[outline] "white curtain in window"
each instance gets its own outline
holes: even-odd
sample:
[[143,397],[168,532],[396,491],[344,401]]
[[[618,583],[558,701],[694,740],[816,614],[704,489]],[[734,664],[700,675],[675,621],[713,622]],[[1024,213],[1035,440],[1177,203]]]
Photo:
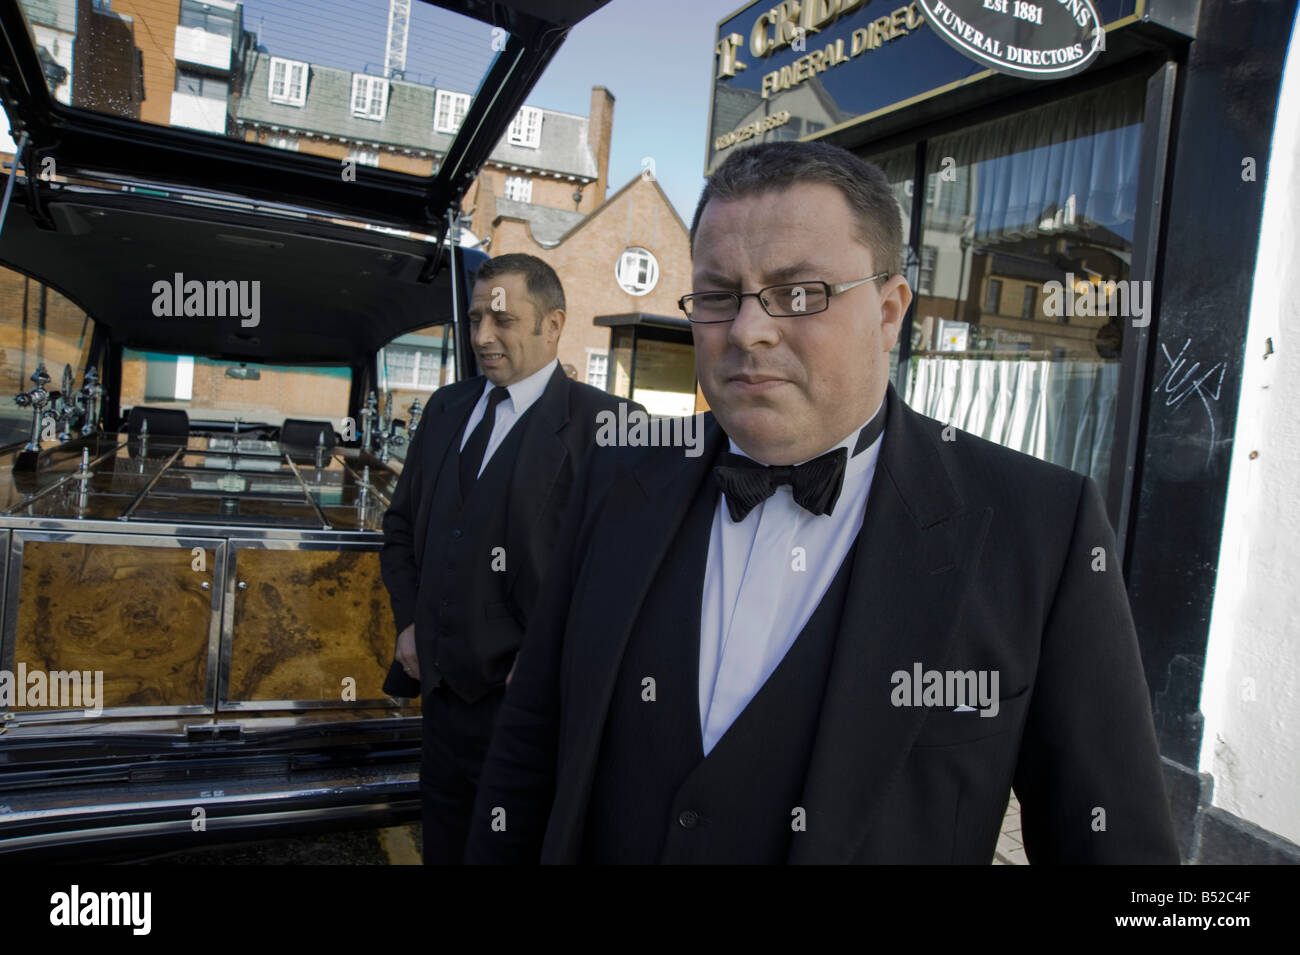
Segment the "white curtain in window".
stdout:
[[1104,490],[1107,479],[1116,408],[1119,362],[918,358],[908,398],[909,405],[921,413],[981,437],[1091,476]]

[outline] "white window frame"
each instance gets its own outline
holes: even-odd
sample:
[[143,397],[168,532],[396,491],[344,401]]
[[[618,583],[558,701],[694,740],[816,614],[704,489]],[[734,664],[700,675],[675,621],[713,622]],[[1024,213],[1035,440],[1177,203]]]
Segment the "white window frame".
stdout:
[[446,90],[437,90],[435,102],[434,128],[436,132],[455,134],[458,130],[468,109],[470,101],[470,94],[458,93]]
[[508,129],[507,137],[510,144],[535,149],[540,147],[540,143],[542,120],[542,110],[535,107],[523,106],[511,123]]
[[[385,353],[381,361],[380,369],[385,369],[387,383],[386,388],[397,388],[409,390],[436,389],[441,369],[441,356],[434,348],[391,344],[385,347]],[[387,357],[390,350],[406,350],[412,352],[414,360],[410,367],[411,375],[410,379],[398,379],[388,367]],[[421,371],[427,369],[430,364],[433,368],[433,387],[420,383]],[[426,366],[422,369],[422,363]]]
[[[633,246],[626,249],[620,254],[615,266],[615,278],[621,288],[626,292],[635,296],[646,295],[655,288],[659,275],[659,265],[655,256],[649,250],[642,247]],[[642,280],[636,277],[636,272],[629,273],[630,269],[639,270],[643,262],[646,266],[646,278]]]
[[[271,102],[289,106],[301,107],[305,105],[309,63],[272,56],[268,73],[268,97]],[[282,73],[281,77],[277,83],[277,73]],[[277,85],[282,88],[277,93]]]
[[389,90],[386,78],[357,73],[353,77],[351,100],[351,111],[352,115],[377,121],[384,121]]
[[[607,390],[608,382],[609,355],[608,351],[588,348],[587,353],[587,361],[585,375],[585,382],[593,387],[597,387],[601,390]],[[598,386],[593,380],[593,361],[604,362],[598,374],[601,382]]]
[[530,204],[533,181],[530,177],[522,176],[507,176],[505,180],[505,198]]

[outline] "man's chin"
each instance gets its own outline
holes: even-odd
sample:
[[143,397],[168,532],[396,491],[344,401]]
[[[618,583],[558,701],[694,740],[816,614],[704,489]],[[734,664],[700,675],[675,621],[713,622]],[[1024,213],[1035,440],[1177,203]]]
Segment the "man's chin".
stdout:
[[747,404],[741,407],[729,406],[713,408],[715,416],[727,435],[749,454],[762,457],[766,463],[773,463],[770,459],[781,456],[799,441],[800,436],[791,423],[793,417],[778,406]]

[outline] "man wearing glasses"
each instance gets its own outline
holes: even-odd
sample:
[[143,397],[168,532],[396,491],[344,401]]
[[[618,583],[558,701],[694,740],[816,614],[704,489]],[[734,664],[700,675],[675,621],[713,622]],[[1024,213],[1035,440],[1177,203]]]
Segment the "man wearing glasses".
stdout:
[[467,851],[468,861],[989,863],[1013,784],[1030,862],[1178,862],[1136,637],[1101,496],[1090,479],[974,437],[909,410],[889,383],[889,356],[912,296],[900,269],[902,238],[898,208],[882,172],[843,150],[821,144],[773,143],[736,151],[712,174],[691,228],[694,291],[679,303],[692,322],[698,379],[712,409],[699,458],[671,448],[596,449],[574,494],[575,505],[528,632],[484,768]]

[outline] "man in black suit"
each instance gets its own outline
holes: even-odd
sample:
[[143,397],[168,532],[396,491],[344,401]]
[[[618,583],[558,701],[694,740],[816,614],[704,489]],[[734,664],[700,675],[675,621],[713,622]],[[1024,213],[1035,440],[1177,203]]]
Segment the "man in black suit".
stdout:
[[1102,498],[1091,479],[974,437],[909,410],[888,382],[889,354],[912,296],[900,271],[902,237],[898,209],[882,172],[843,150],[821,144],[773,143],[734,152],[708,180],[691,228],[695,291],[681,302],[692,322],[698,378],[712,409],[700,457],[662,448],[597,449],[582,476],[485,763],[467,851],[468,861],[990,863],[1012,785],[1020,799],[1026,850],[1031,862],[1178,862],[1133,623]]
[[617,412],[619,400],[564,375],[555,356],[566,316],[563,289],[553,269],[536,257],[512,253],[488,261],[477,273],[469,311],[474,351],[483,375],[439,389],[430,399],[385,517],[381,567],[399,634],[384,691],[401,697],[423,696],[423,741],[420,779],[425,863],[460,863],[479,771],[497,710],[529,618],[579,463],[594,443],[601,411]]

